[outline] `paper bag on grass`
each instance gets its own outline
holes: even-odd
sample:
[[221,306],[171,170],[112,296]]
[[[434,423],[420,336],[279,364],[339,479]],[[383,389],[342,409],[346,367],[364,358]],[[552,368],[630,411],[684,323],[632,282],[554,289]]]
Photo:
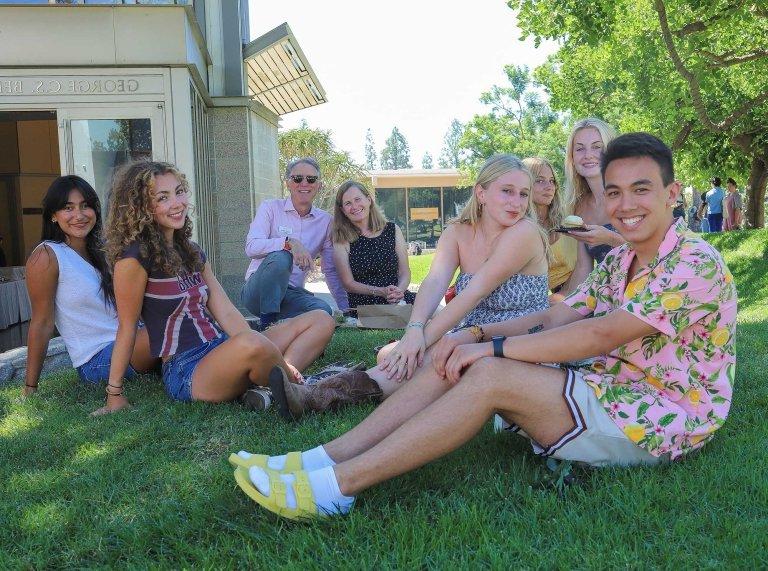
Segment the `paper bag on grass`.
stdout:
[[412,304],[396,305],[390,304],[382,305],[361,305],[357,307],[357,315],[360,328],[385,329],[400,329],[405,328],[410,318],[413,307]]

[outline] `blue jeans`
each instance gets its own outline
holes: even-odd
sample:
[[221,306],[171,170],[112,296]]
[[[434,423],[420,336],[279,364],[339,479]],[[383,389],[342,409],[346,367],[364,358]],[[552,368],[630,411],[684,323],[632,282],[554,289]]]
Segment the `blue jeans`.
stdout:
[[249,311],[256,316],[266,313],[279,313],[279,319],[290,318],[313,310],[320,309],[332,315],[332,310],[327,303],[303,288],[290,285],[289,281],[293,265],[293,255],[288,251],[282,250],[268,254],[253,274],[248,278],[241,291],[242,302]]
[[[115,343],[111,342],[98,352],[87,362],[76,368],[81,381],[88,384],[97,384],[108,381],[112,355]],[[139,373],[129,364],[124,375],[125,379],[132,379]]]
[[230,337],[223,333],[221,336],[212,340],[172,356],[162,364],[162,376],[166,392],[171,399],[184,402],[188,402],[193,400],[191,388],[192,384],[192,376],[197,365],[208,353],[223,343]]
[[711,232],[721,232],[722,228],[723,216],[721,212],[716,214],[708,214],[709,230]]

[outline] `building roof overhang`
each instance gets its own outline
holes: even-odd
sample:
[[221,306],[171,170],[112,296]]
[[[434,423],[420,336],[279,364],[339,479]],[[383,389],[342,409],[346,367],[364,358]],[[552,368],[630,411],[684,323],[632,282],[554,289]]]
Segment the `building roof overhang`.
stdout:
[[465,176],[457,169],[399,169],[395,170],[381,170],[371,171],[370,174],[374,188],[432,187],[463,187],[472,185],[471,181],[465,180]]
[[244,62],[246,69],[248,94],[278,115],[282,115],[321,104],[327,101],[325,92],[291,30],[286,22],[244,46],[243,52]]

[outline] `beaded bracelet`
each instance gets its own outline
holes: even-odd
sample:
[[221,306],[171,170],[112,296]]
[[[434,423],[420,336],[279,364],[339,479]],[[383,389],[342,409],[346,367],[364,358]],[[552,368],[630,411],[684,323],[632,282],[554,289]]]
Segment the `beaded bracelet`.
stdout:
[[424,323],[419,321],[412,321],[414,322],[410,322],[405,326],[408,328],[416,328],[423,329],[424,327]]

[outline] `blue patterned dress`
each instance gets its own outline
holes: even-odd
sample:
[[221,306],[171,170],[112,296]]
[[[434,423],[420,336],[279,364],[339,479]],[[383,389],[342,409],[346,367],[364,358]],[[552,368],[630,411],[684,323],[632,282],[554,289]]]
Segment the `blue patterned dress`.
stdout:
[[[548,278],[546,274],[540,275],[514,274],[507,280],[501,284],[477,305],[461,322],[453,331],[472,325],[482,325],[509,320],[536,312],[548,309]],[[460,294],[467,286],[472,278],[472,274],[460,273],[456,281],[456,295]]]

